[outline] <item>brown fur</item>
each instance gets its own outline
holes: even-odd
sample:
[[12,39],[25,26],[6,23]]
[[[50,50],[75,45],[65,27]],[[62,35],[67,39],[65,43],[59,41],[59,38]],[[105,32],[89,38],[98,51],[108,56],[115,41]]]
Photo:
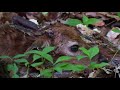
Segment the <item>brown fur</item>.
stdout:
[[[56,23],[58,24],[53,25],[52,31],[53,30],[55,32],[59,33],[63,36],[69,39],[69,40],[76,41],[81,45],[79,46],[82,46],[86,43],[82,41],[80,37],[80,34],[76,31],[74,27],[67,26],[62,24]],[[57,34],[56,36],[58,36]]]
[[53,46],[57,46],[57,45],[62,42],[59,41],[64,41],[65,39],[68,40],[76,41],[80,43],[82,47],[82,45],[84,45],[81,39],[80,38],[79,34],[74,30],[76,28],[70,27],[59,23],[50,27],[52,28],[52,29],[55,35],[54,34],[54,38],[50,38],[45,34],[41,36],[37,37],[36,38],[36,39],[30,36],[26,35],[23,35],[25,34],[21,32],[13,28],[12,28],[8,25],[6,25],[0,26],[0,43],[1,41],[0,46],[0,55],[12,55],[12,56],[20,53],[24,53],[33,43],[33,47],[34,46],[40,47],[47,42],[51,45],[52,44]]
[[11,23],[12,17],[17,15],[17,13],[11,12],[1,12],[0,20],[0,24]]
[[60,43],[63,43],[60,41],[64,41],[65,39],[78,42],[80,46],[85,46],[86,45],[84,41],[82,41],[79,34],[75,29],[74,27],[70,27],[63,24],[57,23],[55,25],[51,26],[52,30],[54,33],[54,38],[50,38],[45,35],[41,36],[40,37],[36,39],[35,44],[36,46],[36,44],[41,46],[45,41],[47,41],[51,44],[55,46],[56,46]]
[[29,46],[31,45],[34,40],[34,38],[33,40],[30,36],[24,35],[25,34],[21,32],[17,30],[16,31],[13,27],[12,29],[9,25],[2,25],[4,26],[0,26],[0,43],[1,41],[0,46],[0,55],[12,55],[12,56],[20,53],[24,53]]
[[[0,55],[9,55],[13,56],[17,54],[23,53],[27,50],[31,49],[35,47],[37,47],[41,48],[41,46],[46,45],[46,43],[50,45],[55,46],[58,48],[60,46],[58,45],[62,43],[66,40],[67,41],[69,40],[78,42],[80,47],[83,46],[83,47],[87,47],[87,44],[83,41],[81,39],[79,34],[75,29],[74,27],[71,27],[58,23],[50,27],[54,33],[54,37],[52,38],[50,38],[45,34],[41,36],[34,38],[30,36],[26,35],[23,33],[15,29],[10,27],[9,25],[5,25],[0,27]],[[89,61],[87,58],[86,60],[82,61],[79,62],[81,63],[85,62],[85,64],[87,63],[88,65]]]

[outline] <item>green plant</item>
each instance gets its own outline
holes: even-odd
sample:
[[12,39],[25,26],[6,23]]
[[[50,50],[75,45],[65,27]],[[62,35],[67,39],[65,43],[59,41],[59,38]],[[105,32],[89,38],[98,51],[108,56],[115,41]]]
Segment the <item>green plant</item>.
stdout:
[[[104,63],[104,62],[97,64],[99,63],[93,62],[91,61],[89,66],[88,67],[84,65],[77,65],[66,62],[63,61],[67,61],[72,59],[72,57],[68,56],[62,56],[60,57],[55,61],[57,62],[52,63],[52,67],[48,69],[45,69],[41,71],[41,75],[42,75],[46,77],[52,77],[53,73],[53,72],[58,71],[56,72],[62,73],[63,70],[66,70],[74,72],[79,72],[86,69],[86,68],[93,69],[97,68],[101,68],[107,65],[110,65],[108,63]],[[91,60],[91,59],[99,53],[99,49],[98,46],[93,46],[95,47],[91,47],[91,48],[87,50],[87,49],[83,47],[78,49],[82,50],[82,52],[86,55],[88,56],[80,55],[75,57],[79,60],[80,60],[87,57]]]
[[[60,73],[62,73],[63,70],[69,70],[74,72],[79,71],[81,71],[85,69],[87,67],[83,65],[74,65],[67,62],[63,62],[66,61],[68,61],[72,59],[72,57],[68,56],[60,56],[57,60],[53,60],[52,56],[49,54],[47,54],[55,49],[55,47],[52,47],[48,46],[50,47],[45,47],[42,51],[34,50],[32,50],[25,53],[28,54],[34,54],[33,57],[33,61],[34,61],[38,59],[43,58],[48,61],[51,62],[52,66],[48,68],[41,70],[40,71],[40,75],[46,77],[52,77],[53,73],[56,71]],[[39,63],[41,64],[45,63],[43,62],[44,63]]]
[[112,31],[118,33],[120,33],[120,29],[116,28],[113,28]]
[[[8,68],[6,68],[8,72],[9,71],[10,72],[10,76],[13,78],[19,78],[18,74],[17,76],[18,69],[17,65],[14,63],[10,64],[9,63],[6,67]],[[0,56],[0,59],[9,59],[13,61],[13,58],[9,56],[3,55],[5,56]]]
[[[11,76],[13,77],[11,78],[19,78],[19,75],[17,73],[19,69],[20,64],[25,65],[27,68],[27,78],[29,73],[29,68],[32,67],[37,69],[37,67],[42,66],[40,65],[44,65],[45,61],[47,61],[51,63],[51,66],[46,68],[40,69],[38,69],[40,72],[40,76],[42,76],[48,78],[52,77],[54,75],[54,71],[55,72],[63,73],[61,72],[65,70],[73,72],[79,72],[85,70],[86,68],[93,69],[97,68],[101,68],[109,64],[107,63],[100,63],[100,64],[93,62],[92,61],[91,62],[89,66],[81,65],[72,64],[66,61],[69,61],[74,58],[70,56],[61,56],[56,60],[54,60],[52,56],[51,57],[50,52],[54,50],[56,48],[54,47],[48,46],[50,47],[45,47],[44,49],[40,51],[36,50],[31,50],[27,52],[26,52],[23,54],[19,54],[12,57],[6,56],[0,56],[0,58],[4,59],[7,58],[13,60],[13,64],[8,64],[7,66],[7,70],[9,71]],[[83,47],[79,48],[85,55],[82,55],[76,56],[77,60],[83,60],[81,59],[86,58],[88,57],[91,61],[92,60],[93,57],[99,53],[99,49],[98,46],[94,46],[89,49],[87,49]],[[32,62],[28,62],[28,60],[24,58],[27,56],[32,54],[33,55],[33,59]],[[14,60],[12,59],[16,59]]]
[[99,49],[98,46],[93,46],[95,47],[91,47],[91,48],[87,50],[87,49],[83,47],[82,47],[78,49],[82,50],[83,53],[87,55],[90,60],[96,55],[99,53]]
[[8,56],[3,55],[5,56],[0,56],[0,59],[12,59],[10,58],[12,57]]
[[66,19],[68,20],[64,23],[70,26],[75,26],[79,24],[82,24],[81,20],[75,19],[74,19],[68,18],[70,19]]
[[120,18],[120,12],[117,12],[117,16],[119,16]]
[[47,16],[48,14],[48,12],[42,12],[41,11],[42,15]]
[[48,77],[52,77],[53,73],[56,71],[60,73],[62,73],[63,70],[68,70],[69,71],[76,72],[80,71],[85,70],[86,66],[82,65],[77,65],[71,64],[67,62],[63,62],[66,61],[71,60],[72,57],[68,56],[63,56],[59,57],[56,61],[56,62],[53,63],[51,68],[47,69],[45,69],[40,72],[42,76]]
[[8,64],[7,66],[7,70],[11,73],[9,74],[13,77],[11,78],[19,78],[18,74],[17,76],[18,68],[17,66],[14,62],[13,64]]
[[82,18],[82,21],[78,19],[74,19],[70,18],[66,20],[65,24],[69,25],[70,26],[75,26],[79,24],[83,24],[87,26],[91,24],[92,25],[100,21],[99,19],[93,18],[88,18],[88,17],[84,15]]
[[92,58],[98,54],[99,53],[99,49],[98,46],[93,46],[95,47],[91,47],[91,48],[87,50],[87,49],[83,47],[82,47],[78,49],[82,50],[82,52],[86,55],[88,56],[82,56],[84,55],[77,56],[77,59],[80,60],[87,57],[89,58],[91,62],[90,63],[88,67],[86,67],[90,69],[101,68],[105,66],[110,64],[104,62],[97,64],[99,63],[93,62],[92,63]]
[[83,16],[82,20],[84,25],[89,26],[87,25],[94,24],[100,21],[99,19],[93,18],[88,18],[87,16]]
[[89,66],[88,66],[90,69],[101,68],[110,64],[103,62],[99,64],[95,62],[91,62]]
[[[53,63],[53,59],[51,55],[47,54],[52,51],[53,51],[55,47],[52,47],[48,46],[50,47],[46,47],[41,51],[35,50],[31,50],[25,53],[20,55],[19,53],[16,57],[15,55],[14,58],[22,58],[20,59],[15,60],[15,63],[20,64],[20,63],[24,63],[24,64],[27,68],[27,75],[28,77],[29,68],[32,67],[36,68],[44,63],[44,61],[39,61],[36,60],[42,59],[43,60],[43,57],[46,61],[47,60],[52,63]],[[32,54],[33,54],[33,58],[32,62],[27,62],[29,61],[23,58],[23,57],[28,55]]]
[[[28,75],[28,74],[30,66],[32,67],[36,67],[41,65],[44,63],[42,62],[34,62],[38,59],[41,58],[42,55],[44,57],[48,59],[46,60],[52,60],[52,57],[46,54],[45,53],[45,52],[48,53],[55,47],[50,47],[52,48],[48,47],[50,48],[47,47],[43,49],[43,52],[36,50],[32,50],[27,52],[23,54],[18,54],[12,57],[8,56],[0,56],[1,59],[10,59],[13,63],[12,64],[8,64],[7,67],[7,71],[11,72],[10,73],[10,76],[14,77],[12,78],[17,78],[20,76],[18,75],[17,74],[18,70],[18,66],[21,64],[24,64],[27,68],[27,77]],[[32,63],[28,62],[28,60],[24,58],[28,55],[30,54],[34,54],[33,57],[33,59]],[[39,54],[41,55],[36,55]],[[47,52],[46,50],[47,48]],[[35,54],[33,53],[37,53]]]

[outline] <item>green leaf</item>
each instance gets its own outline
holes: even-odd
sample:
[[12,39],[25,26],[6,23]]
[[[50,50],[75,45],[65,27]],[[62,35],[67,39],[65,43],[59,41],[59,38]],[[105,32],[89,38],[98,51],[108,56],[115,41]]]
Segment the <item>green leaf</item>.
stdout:
[[52,70],[50,69],[46,69],[41,71],[40,70],[40,75],[46,77],[46,78],[50,78],[52,75]]
[[1,59],[8,59],[6,58],[10,59],[12,57],[6,56],[0,56]]
[[44,58],[52,63],[53,63],[53,59],[51,55],[45,53],[37,50],[32,50],[25,53],[26,54],[36,54],[40,55]]
[[92,25],[100,21],[99,19],[94,18],[90,18],[86,24],[88,24],[86,25],[92,24]]
[[117,16],[119,16],[120,18],[120,12],[117,12]]
[[41,51],[35,50],[31,50],[27,52],[25,52],[25,56],[27,54],[37,54],[41,53]]
[[99,64],[98,63],[99,67],[97,68],[101,68],[106,66],[110,64],[103,62]]
[[40,55],[44,58],[52,63],[53,63],[53,59],[51,55],[50,55],[42,52],[38,54]]
[[80,56],[76,56],[77,60],[80,60],[88,56],[78,55]]
[[120,30],[116,28],[112,30],[113,32],[120,33]]
[[87,16],[83,16],[82,21],[84,22],[82,23],[86,25],[87,21],[88,23],[89,18]]
[[54,68],[54,70],[56,70],[58,72],[62,73],[63,70],[72,70],[73,68],[73,64],[67,63],[58,63],[60,64],[56,64]]
[[38,62],[40,63],[34,63],[30,65],[33,67],[37,67],[43,64],[43,62]]
[[77,19],[72,19],[70,18],[66,20],[65,24],[69,25],[70,26],[75,26],[79,24],[83,24],[82,23],[81,21]]
[[24,54],[19,54],[17,55],[16,55],[12,58],[21,58],[27,56]]
[[89,66],[90,69],[95,69],[97,66],[96,62],[91,62]]
[[60,73],[62,73],[62,70],[70,64],[71,63],[59,63],[54,66],[54,70],[55,70]]
[[62,68],[58,67],[54,67],[54,70],[62,74]]
[[8,64],[7,67],[8,72],[9,71],[13,70],[13,64]]
[[82,50],[82,52],[88,56],[90,60],[96,55],[99,53],[99,49],[98,46],[93,46],[95,47],[91,47],[88,51],[86,48],[83,47],[78,49]]
[[48,15],[48,12],[42,12],[43,15],[46,16]]
[[61,70],[64,70],[67,71],[65,70],[69,71],[73,71],[74,67],[73,68],[73,64],[68,64],[65,66],[60,67],[63,69]]
[[95,46],[93,47],[88,50],[89,52],[89,58],[91,59],[96,55],[99,53],[99,49],[98,46]]
[[110,64],[103,62],[99,64],[98,64],[95,62],[91,62],[89,66],[90,69],[101,68]]
[[25,64],[26,68],[29,64],[29,62],[26,62]]
[[86,48],[82,47],[78,49],[82,50],[82,52],[88,56],[89,56],[89,52]]
[[60,73],[62,73],[63,70],[66,70],[75,72],[78,71],[76,72],[84,70],[86,69],[86,66],[82,65],[76,65],[68,63],[60,63],[58,64],[54,67],[54,71],[55,70]]
[[54,66],[56,67],[65,67],[71,63],[63,62],[65,63],[59,63]]
[[18,72],[18,68],[16,64],[14,63],[15,64],[11,64],[7,65],[7,70],[9,71],[13,71],[14,75],[15,74]]
[[42,57],[41,56],[36,54],[34,54],[33,57],[33,62],[38,59]]
[[55,64],[60,62],[70,60],[72,58],[69,56],[63,56],[59,57],[55,63]]
[[87,16],[83,16],[83,19],[82,17],[83,24],[87,25],[88,26],[89,24],[93,24],[92,25],[100,21],[99,19],[93,18],[88,18]]
[[47,46],[49,47],[45,47],[42,51],[42,52],[47,53],[48,53],[54,50],[55,48],[56,47]]
[[87,67],[83,65],[73,65],[72,67],[72,71],[75,72],[79,72],[85,70]]
[[17,74],[13,74],[12,78],[19,78],[19,76]]
[[28,63],[28,61],[26,59],[22,58],[23,59],[18,59],[14,61],[17,63]]
[[16,64],[14,62],[13,67],[13,72],[16,73],[18,72],[18,68]]

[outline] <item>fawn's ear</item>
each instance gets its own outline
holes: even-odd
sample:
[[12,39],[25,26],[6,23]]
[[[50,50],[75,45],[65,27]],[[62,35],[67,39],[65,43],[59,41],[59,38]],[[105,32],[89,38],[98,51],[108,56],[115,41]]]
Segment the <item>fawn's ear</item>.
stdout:
[[47,46],[50,46],[51,44],[51,39],[45,35],[41,35],[43,36],[40,36],[37,38],[36,39],[33,43],[28,49],[27,51],[31,50],[36,49],[38,50],[43,48]]
[[[49,38],[49,41],[51,41],[53,45],[58,45],[61,41],[62,43],[63,37],[63,35],[61,33],[54,30],[47,30],[45,35]],[[48,42],[48,39],[47,40]]]

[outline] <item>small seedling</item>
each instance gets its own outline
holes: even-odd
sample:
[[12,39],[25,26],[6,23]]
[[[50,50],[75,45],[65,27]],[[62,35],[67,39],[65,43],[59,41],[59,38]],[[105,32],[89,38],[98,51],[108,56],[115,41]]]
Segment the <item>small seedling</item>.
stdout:
[[120,33],[120,29],[116,28],[113,28],[112,31],[118,33]]
[[99,49],[98,46],[93,46],[95,47],[91,47],[90,49],[87,49],[83,47],[82,47],[78,49],[82,50],[82,52],[86,55],[88,56],[86,56],[80,55],[76,57],[78,61],[79,60],[80,60],[84,58],[88,57],[91,62],[90,63],[88,67],[86,68],[92,69],[105,67],[106,66],[110,64],[104,62],[97,64],[99,63],[93,62],[92,61],[93,57],[94,57],[99,53]]
[[87,50],[87,49],[83,47],[82,47],[78,49],[82,50],[83,53],[87,55],[90,60],[99,53],[99,49],[98,46],[93,46],[95,47],[91,47],[91,48]]
[[70,18],[66,20],[65,24],[69,25],[70,26],[75,26],[79,24],[82,24],[87,26],[91,24],[92,25],[100,21],[99,19],[93,18],[88,18],[87,16],[83,16],[82,21],[78,19],[74,19]]

